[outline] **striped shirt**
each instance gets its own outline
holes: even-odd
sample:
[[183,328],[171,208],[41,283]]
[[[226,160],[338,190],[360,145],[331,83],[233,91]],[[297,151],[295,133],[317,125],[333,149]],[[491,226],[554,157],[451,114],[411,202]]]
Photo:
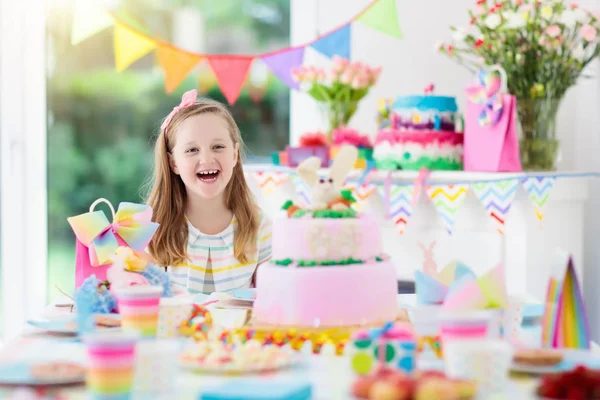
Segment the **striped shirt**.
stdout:
[[219,234],[209,235],[202,233],[188,221],[188,228],[189,234],[188,238],[187,251],[188,260],[182,264],[168,267],[174,289],[183,289],[190,293],[202,293],[209,294],[213,292],[225,292],[240,288],[246,288],[250,287],[256,268],[271,258],[271,221],[265,214],[261,212],[261,222],[257,238],[257,246],[249,252],[249,262],[242,264],[234,257],[234,237],[237,225],[237,221],[235,217],[227,228]]

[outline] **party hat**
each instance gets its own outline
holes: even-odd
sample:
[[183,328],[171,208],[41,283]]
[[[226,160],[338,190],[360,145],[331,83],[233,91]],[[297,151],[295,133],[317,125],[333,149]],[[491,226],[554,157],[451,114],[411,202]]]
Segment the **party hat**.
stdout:
[[504,271],[503,265],[499,264],[498,266],[492,269],[483,276],[477,280],[482,292],[486,299],[486,308],[507,308],[508,304],[508,298],[506,290]]
[[444,300],[448,292],[448,287],[441,282],[434,278],[425,274],[425,273],[418,269],[415,273],[415,290],[418,304],[441,304]]
[[476,274],[466,265],[461,262],[457,262],[455,268],[454,280],[459,280],[465,276],[470,276],[474,278],[476,278]]
[[438,274],[438,278],[442,283],[446,285],[450,285],[455,279],[455,274],[457,262],[453,261],[445,266]]
[[467,274],[462,276],[462,278],[456,280],[451,284],[447,295],[442,308],[447,311],[468,311],[482,309],[486,304],[486,299],[475,277],[469,274]]

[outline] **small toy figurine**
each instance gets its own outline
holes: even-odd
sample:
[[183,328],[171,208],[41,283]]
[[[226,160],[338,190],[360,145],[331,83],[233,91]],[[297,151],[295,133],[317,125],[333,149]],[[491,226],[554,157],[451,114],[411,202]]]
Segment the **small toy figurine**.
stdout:
[[342,211],[349,208],[347,202],[343,200],[342,191],[345,180],[348,174],[352,169],[358,157],[358,149],[353,146],[347,145],[341,147],[329,171],[328,176],[319,178],[318,174],[318,170],[321,166],[321,162],[319,158],[315,157],[311,157],[303,161],[297,168],[298,175],[312,190],[311,205],[312,211],[330,209],[336,211]]

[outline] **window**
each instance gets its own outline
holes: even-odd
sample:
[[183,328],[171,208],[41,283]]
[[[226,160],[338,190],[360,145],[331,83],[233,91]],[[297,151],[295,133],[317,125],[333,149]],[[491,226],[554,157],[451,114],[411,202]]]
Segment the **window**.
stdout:
[[[68,293],[72,292],[74,283],[74,236],[66,220],[70,216],[86,212],[93,201],[101,197],[107,198],[116,207],[120,201],[141,202],[140,186],[150,174],[152,166],[152,143],[162,119],[179,101],[183,92],[196,87],[200,93],[226,102],[206,61],[200,64],[172,94],[165,94],[163,73],[153,52],[141,58],[122,73],[115,72],[112,28],[108,28],[75,46],[71,46],[72,1],[50,1],[47,19],[47,72],[48,160],[48,292],[51,299],[61,294],[56,287]],[[191,52],[211,54],[260,54],[288,46],[290,34],[290,0],[220,0],[156,1],[112,0],[98,3],[111,10],[119,21],[137,30]],[[232,110],[241,130],[248,149],[248,161],[270,161],[270,154],[284,147],[289,141],[289,89],[258,60],[253,64],[241,94]]]

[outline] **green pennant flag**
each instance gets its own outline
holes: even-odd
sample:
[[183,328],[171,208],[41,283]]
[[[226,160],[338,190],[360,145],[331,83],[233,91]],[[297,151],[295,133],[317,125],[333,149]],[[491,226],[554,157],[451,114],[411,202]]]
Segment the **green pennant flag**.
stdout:
[[357,21],[385,33],[398,38],[402,38],[402,34],[399,26],[396,5],[396,0],[378,0],[361,15],[357,19]]

